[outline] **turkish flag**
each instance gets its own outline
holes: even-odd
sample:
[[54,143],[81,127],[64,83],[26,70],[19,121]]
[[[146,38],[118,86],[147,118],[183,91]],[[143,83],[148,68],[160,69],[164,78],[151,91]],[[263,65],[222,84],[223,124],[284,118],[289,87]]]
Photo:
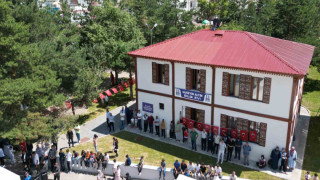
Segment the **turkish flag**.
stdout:
[[250,131],[249,134],[249,141],[256,142],[257,142],[257,131]]
[[111,89],[115,94],[118,93],[118,90],[114,87],[111,88]]
[[20,141],[19,146],[22,152],[25,151],[26,151],[26,142],[24,141],[22,142],[21,143]]
[[212,126],[213,135],[214,134],[218,134],[219,132],[219,127],[217,126]]
[[93,103],[97,103],[98,101],[99,100],[95,99],[94,98]]
[[248,141],[248,132],[245,130],[240,130],[240,137],[242,141]]
[[99,96],[102,101],[105,97],[101,92],[99,95]]
[[65,104],[67,108],[71,108],[72,107],[71,102],[67,100],[65,103]]
[[196,123],[192,120],[189,120],[188,123],[188,128],[191,129],[194,127],[194,123]]
[[233,138],[237,138],[238,136],[238,131],[235,129],[231,129],[231,137]]
[[210,125],[206,124],[205,123],[204,127],[207,132],[209,132],[211,127]]
[[227,128],[220,128],[220,135],[223,136],[227,135]]
[[198,121],[197,125],[197,129],[200,131],[204,130],[203,129],[203,123],[199,123]]
[[123,91],[124,89],[122,85],[120,84],[119,83],[118,87],[120,91]]
[[128,82],[126,80],[123,85],[127,88],[129,87]]
[[188,123],[188,122],[187,118],[183,117],[182,116],[182,121],[183,125],[187,125]]
[[110,90],[107,90],[103,93],[106,93],[107,96],[112,96],[112,94]]

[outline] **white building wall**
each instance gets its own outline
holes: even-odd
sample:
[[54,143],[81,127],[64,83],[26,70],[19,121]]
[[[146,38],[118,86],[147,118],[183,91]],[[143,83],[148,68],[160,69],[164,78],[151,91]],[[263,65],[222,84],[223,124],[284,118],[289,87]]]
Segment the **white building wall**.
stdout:
[[[137,74],[138,80],[137,78],[138,84],[138,89],[148,90],[150,91],[162,93],[172,95],[172,66],[170,62],[153,60],[141,58],[137,58]],[[170,86],[159,83],[153,83],[152,80],[152,62],[155,62],[159,64],[169,64],[169,85]]]
[[[275,75],[254,72],[226,69],[220,68],[216,68],[215,77],[215,104],[230,107],[248,111],[264,114],[285,118],[289,118],[290,105],[291,99],[291,95],[293,79],[292,77]],[[262,102],[247,100],[240,99],[235,97],[226,96],[222,96],[222,86],[223,72],[227,72],[233,74],[242,74],[251,75],[255,77],[260,77],[262,78],[267,77],[272,78],[271,82],[270,103],[268,104]]]
[[266,143],[265,147],[259,145],[255,143],[249,143],[252,149],[251,153],[249,158],[252,160],[258,160],[261,155],[263,155],[269,159],[270,154],[272,150],[273,149],[277,146],[281,148],[285,148],[286,146],[287,132],[288,128],[288,124],[287,122],[270,119],[255,116],[237,112],[232,111],[219,108],[214,108],[214,125],[220,127],[221,114],[224,114],[230,116],[243,118],[247,119],[251,121],[267,123]]
[[[149,115],[151,113],[145,112],[143,111],[142,107],[142,103],[145,102],[151,104],[153,104],[153,114],[152,112],[153,117],[158,116],[160,120],[164,119],[165,121],[166,126],[166,130],[169,130],[170,128],[170,123],[172,119],[172,99],[170,98],[156,95],[142,92],[138,92],[138,108],[144,115],[145,113]],[[163,103],[164,105],[164,110],[160,109],[159,104],[159,103]]]
[[[206,88],[205,93],[210,94],[212,94],[212,75],[213,71],[211,67],[207,66],[192,65],[190,64],[175,63],[175,88],[179,88],[186,89],[186,68],[188,67],[194,69],[202,69],[206,70]],[[209,102],[208,104],[210,104]]]

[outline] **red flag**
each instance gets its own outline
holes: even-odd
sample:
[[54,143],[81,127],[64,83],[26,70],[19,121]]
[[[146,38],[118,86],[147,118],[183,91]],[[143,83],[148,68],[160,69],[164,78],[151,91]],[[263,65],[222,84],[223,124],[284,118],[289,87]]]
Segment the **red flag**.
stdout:
[[128,82],[126,80],[123,85],[127,88],[129,87]]
[[233,138],[237,138],[238,136],[238,131],[235,129],[231,129],[231,137]]
[[257,142],[257,131],[253,130],[255,131],[250,131],[249,133],[250,137],[249,135],[249,141],[253,142]]
[[240,137],[242,141],[247,141],[248,139],[248,134],[246,130],[240,130]]
[[112,96],[112,94],[110,90],[106,90],[107,91],[103,92],[107,94],[107,96]]
[[188,120],[184,117],[183,116],[182,121],[183,125],[187,125],[188,124]]
[[197,129],[200,131],[204,130],[203,129],[203,123],[198,122],[197,125]]
[[20,141],[19,146],[22,152],[25,151],[26,151],[26,142],[24,141],[22,142],[21,143]]
[[210,125],[206,124],[205,123],[204,127],[207,132],[209,132],[211,127]]
[[119,83],[118,87],[120,91],[123,91],[124,89],[122,85],[120,84]]
[[188,123],[188,128],[191,129],[194,127],[194,123],[196,123],[192,120],[189,120]]
[[104,100],[105,96],[101,93],[100,92],[99,96],[101,100]]
[[65,103],[65,104],[67,108],[71,108],[72,107],[71,102],[67,100]]
[[99,100],[95,99],[94,98],[93,103],[97,103],[98,101]]
[[111,89],[115,94],[118,93],[117,89],[114,87],[111,88]]
[[227,128],[220,128],[220,135],[223,136],[227,135]]
[[219,127],[217,126],[212,126],[212,130],[213,134],[218,134],[219,132]]

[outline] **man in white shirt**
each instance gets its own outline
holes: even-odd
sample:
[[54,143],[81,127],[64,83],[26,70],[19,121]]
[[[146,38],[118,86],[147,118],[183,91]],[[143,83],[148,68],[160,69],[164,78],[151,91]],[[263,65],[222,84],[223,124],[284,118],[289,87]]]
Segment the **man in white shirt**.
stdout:
[[195,168],[192,162],[193,161],[189,161],[188,169],[190,173],[194,174],[195,172]]
[[157,134],[160,138],[160,131],[159,127],[160,125],[160,121],[157,115],[154,121],[154,123],[156,131],[156,136]]
[[66,151],[67,152],[66,155],[67,161],[68,173],[70,173],[71,169],[72,154],[71,151],[70,153],[68,148]]
[[214,153],[218,154],[219,145],[220,141],[220,137],[216,131],[213,138],[214,142],[213,149],[213,153],[216,152]]
[[110,113],[109,118],[109,130],[111,133],[111,126],[114,132],[114,115],[113,117],[112,113]]
[[142,130],[142,124],[141,126],[142,122],[142,114],[139,109],[137,112],[137,124],[140,131]]
[[215,167],[215,171],[214,176],[218,176],[221,180],[222,176],[222,169],[219,165],[218,163]]
[[219,162],[221,157],[221,165],[223,163],[225,148],[226,150],[226,145],[223,140],[221,140],[219,146],[219,150],[218,154],[217,165]]
[[39,166],[40,162],[39,161],[39,157],[37,153],[33,152],[32,156],[33,160],[32,158],[33,162],[34,166],[35,165],[37,172],[38,173],[39,173],[39,169],[40,171]]
[[206,149],[206,145],[207,137],[207,133],[205,129],[203,127],[203,131],[201,133],[201,148],[204,152]]
[[125,114],[125,112],[124,107],[122,107],[122,109],[120,111],[120,116],[121,124],[120,122],[121,126],[120,124],[120,130],[124,129]]

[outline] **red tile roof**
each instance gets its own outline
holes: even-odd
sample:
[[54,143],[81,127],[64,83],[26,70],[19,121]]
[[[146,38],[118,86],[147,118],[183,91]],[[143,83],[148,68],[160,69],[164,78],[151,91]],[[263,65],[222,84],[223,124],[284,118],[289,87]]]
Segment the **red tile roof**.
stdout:
[[242,31],[220,30],[214,31],[205,29],[197,31],[142,48],[134,51],[128,52],[129,55],[137,57],[143,57],[166,60],[170,60],[185,63],[191,63],[207,65],[214,65],[222,67],[226,67],[261,71],[294,75],[304,75],[306,74],[312,58],[314,47],[310,45],[284,40],[249,32]]

